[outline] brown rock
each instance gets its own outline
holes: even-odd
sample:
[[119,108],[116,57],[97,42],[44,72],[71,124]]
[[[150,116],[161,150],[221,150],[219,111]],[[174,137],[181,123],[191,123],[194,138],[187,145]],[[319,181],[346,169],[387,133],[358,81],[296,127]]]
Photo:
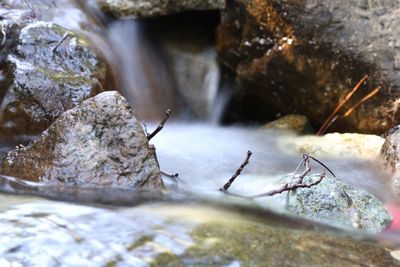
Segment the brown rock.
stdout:
[[118,92],[105,92],[87,100],[78,106],[64,113],[35,141],[25,147],[18,147],[13,151],[9,152],[3,161],[0,168],[3,174],[38,182],[102,186],[112,186],[130,188],[162,188],[162,182],[157,162],[153,151],[149,148],[147,138],[128,103]]
[[398,1],[385,1],[385,5],[380,5],[378,1],[319,1],[229,0],[222,16],[222,22],[219,28],[217,46],[220,62],[236,74],[244,98],[254,99],[259,106],[249,105],[249,109],[259,109],[266,114],[281,113],[285,114],[300,113],[308,117],[315,126],[321,125],[350,89],[367,73],[370,77],[369,81],[354,95],[350,104],[343,109],[348,109],[373,89],[381,84],[383,89],[371,99],[353,112],[349,117],[335,123],[331,130],[354,131],[366,133],[382,133],[394,125],[399,116],[397,99],[400,95],[400,79],[399,70],[395,68],[395,59],[400,57],[400,47],[397,40],[400,32],[397,26],[400,22],[399,16],[395,14],[400,8]]

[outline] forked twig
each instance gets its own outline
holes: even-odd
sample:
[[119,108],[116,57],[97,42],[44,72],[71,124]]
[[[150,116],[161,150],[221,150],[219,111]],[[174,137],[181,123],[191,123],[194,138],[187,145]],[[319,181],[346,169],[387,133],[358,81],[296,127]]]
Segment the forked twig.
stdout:
[[334,118],[338,112],[344,105],[360,87],[367,79],[368,81],[368,75],[365,75],[356,85],[345,97],[338,105],[335,109],[329,116],[325,121],[318,131],[316,135],[320,135],[324,133],[329,126],[329,125],[333,124],[331,122]]
[[[227,191],[232,184],[235,180],[240,174],[244,167],[249,163],[249,159],[252,153],[249,151],[246,158],[245,162],[243,163],[232,177],[220,190],[221,191],[229,195],[250,199],[258,198],[262,197],[271,196],[282,193],[286,191],[291,191],[300,188],[310,188],[317,185],[322,182],[326,175],[325,171],[321,173],[318,179],[308,184],[304,183],[304,179],[311,171],[310,163],[310,159],[318,163],[326,169],[330,173],[335,177],[334,173],[324,164],[320,161],[314,157],[306,154],[303,155],[303,158],[296,168],[293,176],[290,181],[278,188],[264,193],[258,194],[251,196],[243,196],[238,194],[232,193]],[[304,169],[302,173],[298,175],[296,175],[302,164],[304,165]]]
[[236,171],[235,173],[222,188],[218,189],[221,191],[226,192],[230,187],[235,180],[241,173],[245,167],[245,166],[249,164],[249,160],[253,152],[249,151],[248,150],[247,155],[245,160]]
[[147,135],[147,138],[149,141],[160,132],[163,128],[166,122],[169,118],[171,113],[171,109],[168,109],[165,113],[165,115],[163,119],[158,126],[152,133]]

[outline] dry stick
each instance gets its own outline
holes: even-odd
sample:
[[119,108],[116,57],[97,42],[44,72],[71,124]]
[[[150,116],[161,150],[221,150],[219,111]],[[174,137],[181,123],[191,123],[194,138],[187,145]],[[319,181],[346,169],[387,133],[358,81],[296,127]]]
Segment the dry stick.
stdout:
[[25,0],[25,2],[29,8],[33,10],[33,7],[30,1],[31,0]]
[[178,173],[172,174],[168,173],[164,171],[160,171],[161,174],[169,178],[175,179],[177,181],[184,183],[184,181],[179,178],[179,174]]
[[357,84],[353,89],[353,90],[348,93],[345,97],[339,104],[335,109],[325,121],[318,131],[317,134],[318,135],[322,135],[326,130],[328,125],[338,112],[343,106],[351,97],[359,88],[362,84],[364,82],[368,79],[368,75],[365,75]]
[[[259,198],[260,197],[271,196],[282,193],[288,191],[294,190],[300,188],[310,188],[318,184],[325,178],[326,174],[324,171],[321,175],[319,179],[315,181],[310,184],[304,184],[303,182],[306,175],[311,171],[311,167],[309,165],[309,159],[312,159],[323,166],[325,168],[335,177],[334,173],[324,164],[320,161],[312,156],[304,154],[302,160],[297,167],[295,171],[294,175],[290,181],[279,188],[272,190],[268,192],[251,196],[243,196],[239,194],[232,193],[227,191],[231,185],[240,174],[244,168],[249,162],[250,157],[252,154],[249,150],[246,159],[229,181],[221,188],[219,190],[223,192],[228,195],[249,199]],[[292,182],[299,168],[304,162],[305,170],[300,174],[296,183],[292,184]]]
[[305,154],[305,156],[312,159],[321,165],[327,170],[328,170],[330,174],[334,177],[336,177],[334,173],[324,164],[319,160],[312,156],[307,154]]
[[249,160],[253,152],[249,151],[248,150],[247,155],[245,160],[241,165],[236,171],[236,172],[223,187],[218,190],[225,192],[230,188],[230,187],[235,180],[241,173],[245,167],[245,166],[249,164]]
[[148,141],[149,141],[162,130],[166,122],[170,116],[171,112],[171,109],[169,109],[165,112],[165,116],[158,126],[152,133],[147,135],[147,137]]
[[65,33],[61,40],[57,43],[55,47],[52,48],[52,53],[55,53],[58,48],[70,35],[69,33]]
[[281,187],[277,189],[264,193],[252,196],[249,198],[256,198],[268,196],[273,196],[273,195],[282,193],[286,191],[291,191],[300,188],[310,188],[319,184],[324,179],[326,175],[324,171],[320,176],[320,178],[314,182],[310,184],[297,183],[292,185],[291,185],[288,183],[285,184]]

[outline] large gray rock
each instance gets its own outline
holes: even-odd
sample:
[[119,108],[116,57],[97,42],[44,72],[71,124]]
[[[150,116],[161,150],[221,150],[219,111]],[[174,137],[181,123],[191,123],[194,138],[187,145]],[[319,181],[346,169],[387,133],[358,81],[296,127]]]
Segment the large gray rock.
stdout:
[[259,110],[257,119],[263,114],[274,115],[278,113],[284,114],[299,113],[308,117],[315,126],[320,126],[344,97],[365,74],[369,75],[369,79],[342,110],[348,109],[380,84],[382,87],[381,92],[353,111],[351,115],[335,122],[332,126],[331,130],[350,131],[369,133],[382,133],[395,125],[399,119],[398,99],[400,95],[400,38],[400,18],[397,14],[400,10],[400,2],[393,0],[380,1],[376,0],[367,1],[351,0],[330,1],[230,0],[222,15],[222,22],[218,31],[217,49],[221,63],[230,69],[238,78],[241,100],[251,99],[253,104],[248,104],[247,110],[241,112],[243,116],[255,117],[251,110]]
[[221,9],[224,5],[224,0],[176,0],[172,1],[168,0],[97,0],[102,10],[113,15],[117,17],[129,17],[133,16],[144,17],[150,17],[164,15],[190,10],[210,10]]
[[[289,201],[286,203],[287,192],[276,196],[285,205],[285,209],[291,213],[317,221],[338,227],[348,229],[357,229],[375,234],[380,232],[386,228],[393,220],[381,202],[372,195],[363,190],[357,189],[333,177],[326,177],[317,185],[310,188],[302,188],[294,190],[289,193]],[[304,183],[310,184],[319,178],[318,173],[305,177]],[[291,179],[292,175],[288,175],[282,179],[282,183],[286,183]]]
[[111,186],[129,188],[147,188],[160,189],[163,185],[154,152],[149,148],[147,138],[128,103],[118,92],[105,92],[85,101],[80,105],[64,113],[36,140],[26,147],[21,146],[8,153],[1,165],[0,169],[2,174],[18,177],[24,179],[38,182],[102,186]]
[[[7,38],[4,49],[0,53],[1,64],[0,70],[4,74],[0,83],[1,94],[0,117],[0,137],[13,138],[24,135],[37,135],[49,126],[60,114],[80,103],[84,100],[104,90],[103,85],[107,84],[107,66],[97,51],[90,46],[88,40],[55,24],[39,21],[16,21],[11,20],[4,22],[7,33]],[[65,34],[69,35],[54,51],[55,47]]]

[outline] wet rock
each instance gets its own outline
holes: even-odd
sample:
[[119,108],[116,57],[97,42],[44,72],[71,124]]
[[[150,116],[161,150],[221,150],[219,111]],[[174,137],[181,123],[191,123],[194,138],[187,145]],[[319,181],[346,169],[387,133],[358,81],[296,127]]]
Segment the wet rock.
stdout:
[[396,62],[400,55],[400,46],[398,42],[400,20],[397,14],[400,9],[399,1],[387,0],[384,5],[379,1],[289,1],[229,0],[222,16],[222,22],[218,31],[217,49],[221,63],[237,75],[241,99],[253,99],[253,105],[248,105],[248,109],[259,109],[262,114],[285,114],[300,113],[308,117],[315,126],[320,126],[343,98],[366,73],[370,76],[369,80],[352,98],[349,104],[345,106],[344,110],[348,109],[379,85],[383,85],[380,92],[355,110],[347,117],[336,122],[332,126],[331,130],[354,131],[365,133],[383,133],[399,120],[398,101],[400,94],[400,77]]
[[[14,138],[25,135],[37,135],[49,126],[63,112],[75,106],[90,97],[104,91],[103,84],[107,84],[106,78],[107,74],[107,66],[96,50],[91,47],[88,40],[77,34],[55,24],[39,21],[7,21],[4,25],[7,29],[7,41],[1,53],[1,65],[0,70],[3,75],[0,84],[1,93],[0,120],[0,136],[7,138]],[[66,36],[65,40],[56,48],[57,44]]]
[[287,115],[280,118],[274,121],[272,121],[261,127],[264,129],[271,129],[281,131],[288,131],[293,132],[297,134],[311,134],[315,132],[312,126],[306,116],[295,114],[290,114],[292,115]]
[[379,156],[379,152],[384,142],[383,138],[375,135],[357,134],[346,133],[342,134],[338,133],[330,133],[332,134],[327,134],[321,137],[317,136],[305,136],[294,139],[290,137],[279,140],[280,145],[284,151],[295,154],[304,153],[318,157],[333,158],[347,158],[370,159],[375,159]]
[[[310,188],[303,188],[294,190],[289,193],[289,200],[285,205],[285,209],[292,213],[320,222],[325,223],[346,229],[359,229],[373,234],[378,233],[385,229],[393,220],[381,202],[372,195],[362,190],[354,188],[350,185],[343,182],[336,178],[330,177],[325,177],[321,183]],[[305,177],[305,183],[310,184],[320,178],[318,173]],[[282,184],[288,182],[293,175],[289,175],[282,180]],[[282,203],[286,201],[287,194],[282,194],[277,197],[282,199]]]
[[80,30],[92,27],[93,23],[90,17],[79,7],[75,1],[67,0],[60,0],[56,1],[48,0],[27,1],[13,0],[5,0],[0,2],[0,14],[6,19],[14,16],[14,21],[39,20],[53,23],[68,29],[75,30]]
[[1,165],[1,173],[32,181],[40,182],[100,186],[110,186],[130,188],[148,188],[159,189],[163,187],[157,162],[153,151],[149,148],[147,138],[128,103],[118,92],[105,92],[83,102],[78,106],[64,113],[36,140],[26,147],[20,146],[8,153]]
[[389,131],[389,133],[385,140],[380,153],[380,157],[385,169],[391,177],[391,181],[396,192],[400,192],[400,132],[399,127],[395,127]]
[[210,10],[221,9],[224,5],[224,0],[177,0],[175,1],[163,0],[98,0],[97,1],[103,11],[107,13],[110,13],[115,16],[120,18],[123,17],[130,17],[134,16],[143,17],[150,17],[170,14],[184,11],[193,10]]

